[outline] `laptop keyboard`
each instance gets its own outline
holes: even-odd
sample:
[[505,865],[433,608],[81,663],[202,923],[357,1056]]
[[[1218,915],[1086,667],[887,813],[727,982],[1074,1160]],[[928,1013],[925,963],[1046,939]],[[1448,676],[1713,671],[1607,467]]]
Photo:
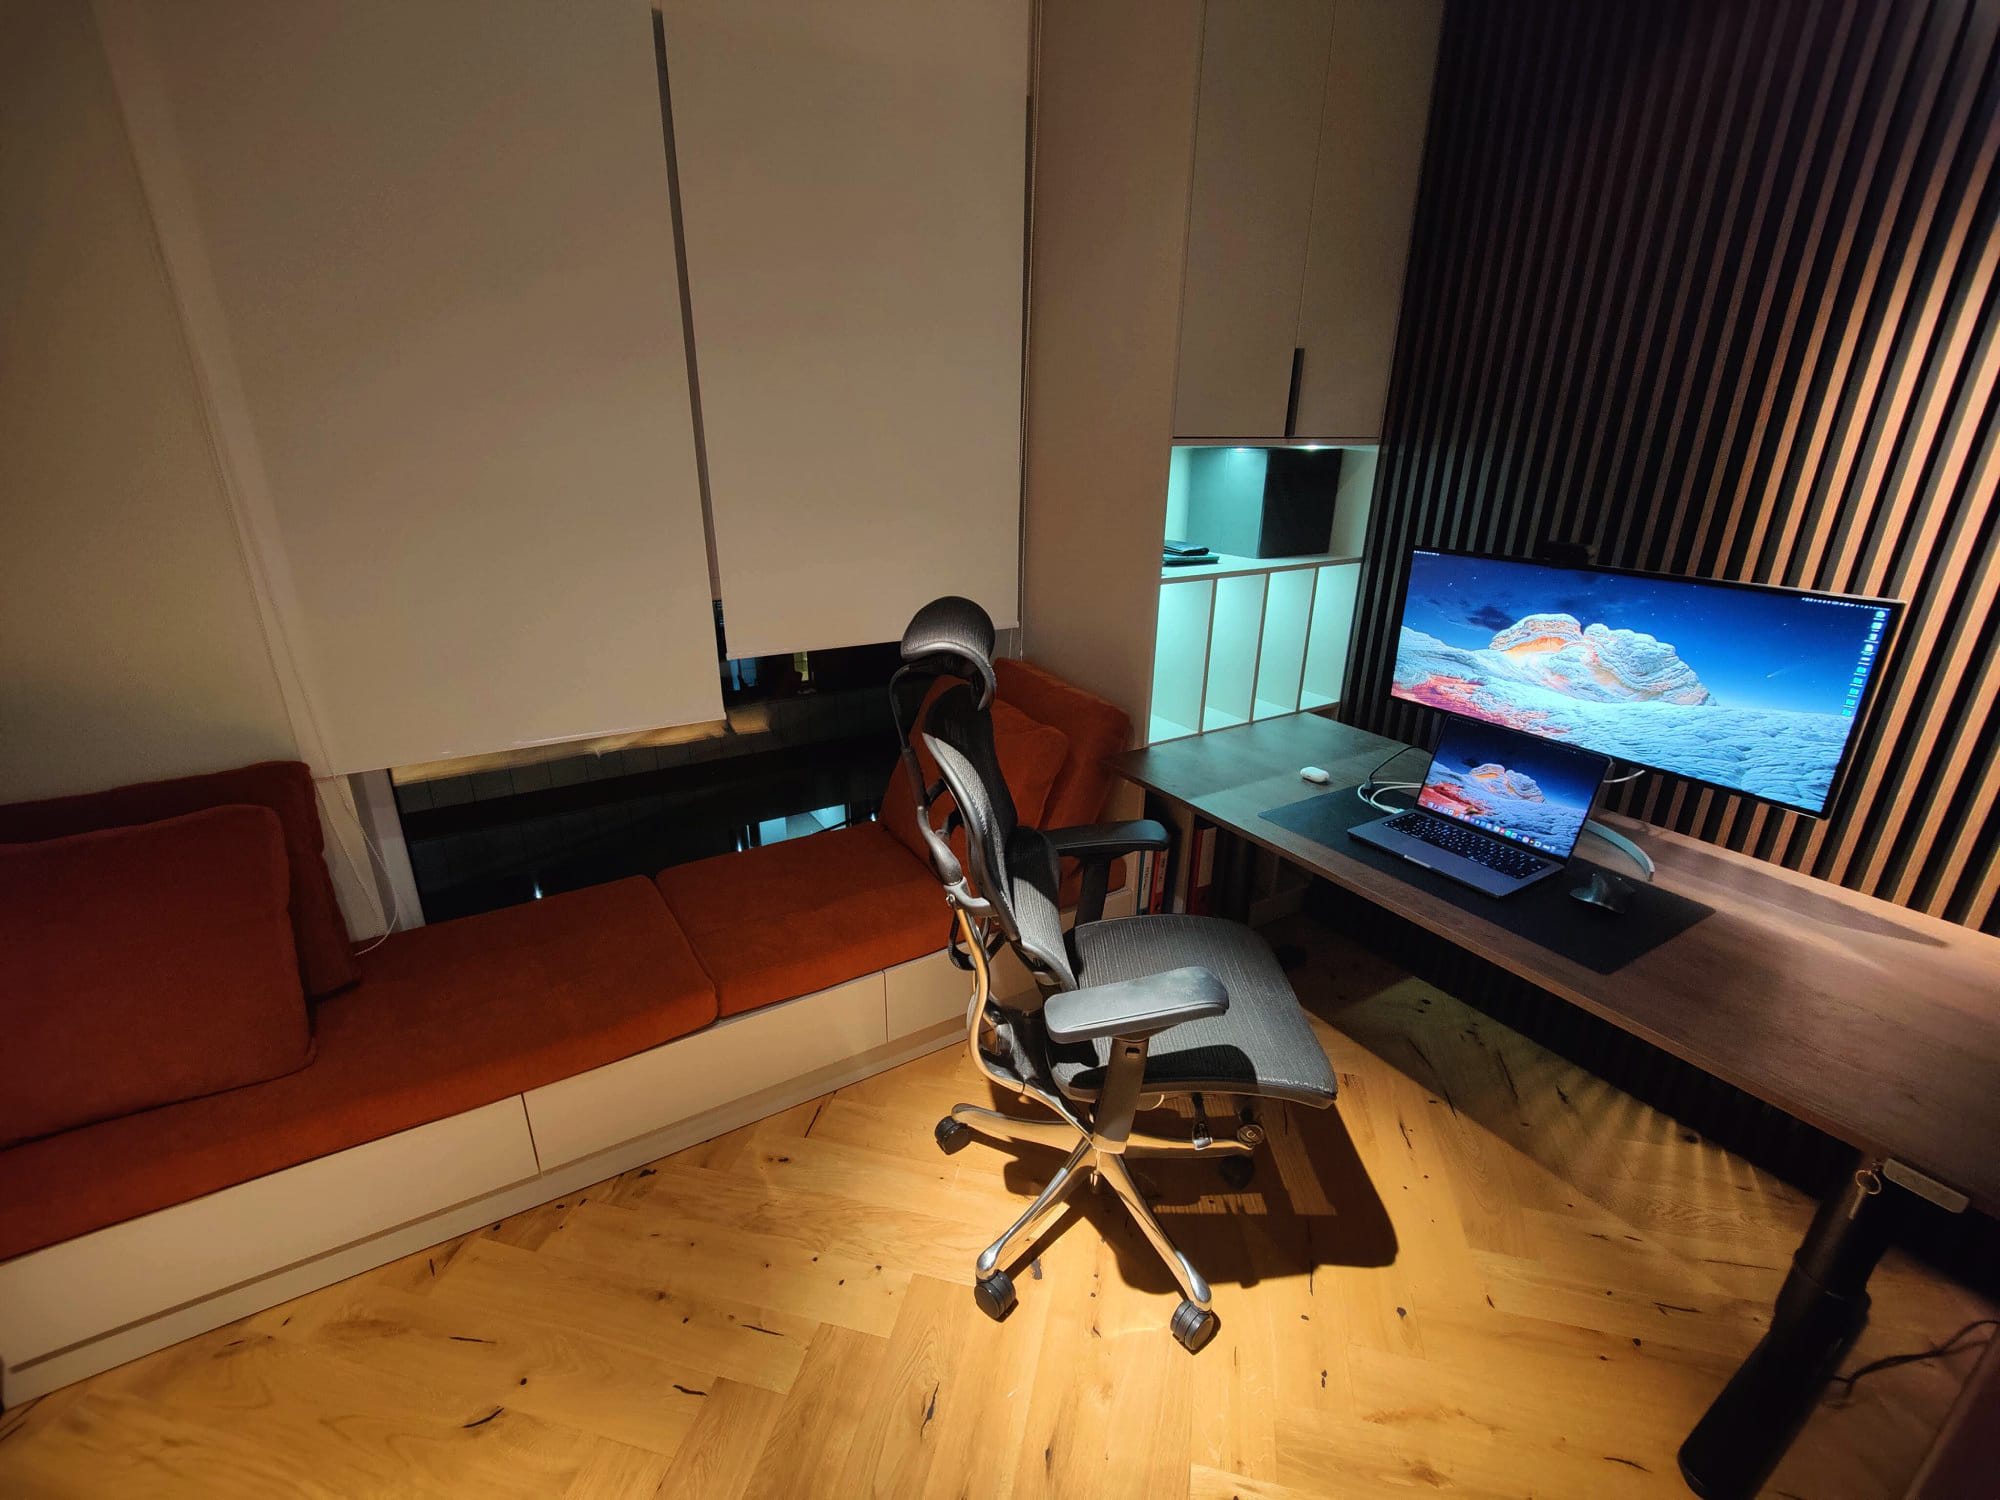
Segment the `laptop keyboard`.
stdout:
[[1549,865],[1552,861],[1516,848],[1464,826],[1420,812],[1409,812],[1393,818],[1386,826],[1433,846],[1461,856],[1510,877],[1525,877]]

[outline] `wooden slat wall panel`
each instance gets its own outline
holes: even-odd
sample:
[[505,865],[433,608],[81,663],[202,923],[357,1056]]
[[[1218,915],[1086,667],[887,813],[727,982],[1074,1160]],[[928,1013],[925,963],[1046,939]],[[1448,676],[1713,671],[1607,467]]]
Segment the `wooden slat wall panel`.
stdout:
[[1966,924],[2000,931],[2000,419],[1996,261],[2000,261],[2000,0],[1624,0],[1455,0],[1447,15],[1344,713],[1369,728],[1415,738],[1423,711],[1387,698],[1405,559],[1410,546],[1455,546],[1528,556],[1550,541],[1589,543],[1603,564],[1907,598],[1911,607],[1845,797],[1824,822],[1651,774],[1620,793],[1621,810]]

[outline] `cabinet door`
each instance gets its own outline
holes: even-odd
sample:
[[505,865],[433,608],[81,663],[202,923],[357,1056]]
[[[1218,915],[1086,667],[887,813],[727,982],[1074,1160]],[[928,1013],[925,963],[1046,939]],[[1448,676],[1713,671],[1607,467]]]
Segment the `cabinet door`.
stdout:
[[1329,0],[1236,0],[1208,5],[1204,26],[1181,328],[1174,434],[1181,437],[1283,437],[1285,431],[1319,138],[1334,6]]
[[665,0],[664,31],[699,391],[728,652],[740,657],[898,639],[914,609],[942,593],[972,596],[1004,627],[1017,622],[1024,221],[1030,0],[912,4],[905,0]]
[[1297,342],[1304,350],[1294,436],[1372,441],[1381,434],[1442,14],[1442,0],[1337,0],[1325,90]]

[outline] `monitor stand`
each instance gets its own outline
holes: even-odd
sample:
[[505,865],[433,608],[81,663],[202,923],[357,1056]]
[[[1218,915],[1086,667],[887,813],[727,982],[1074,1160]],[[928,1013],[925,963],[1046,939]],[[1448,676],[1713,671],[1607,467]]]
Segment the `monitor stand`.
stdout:
[[1583,833],[1595,836],[1627,856],[1641,871],[1647,880],[1652,880],[1656,872],[1655,863],[1648,854],[1628,837],[1594,819],[1587,819],[1583,825]]
[[[1650,856],[1629,838],[1594,818],[1584,821],[1582,833],[1593,834],[1628,857],[1649,882],[1655,878],[1656,868]],[[1608,786],[1632,781],[1646,773],[1647,767],[1635,766],[1624,774],[1607,777],[1604,784]],[[1611,769],[1616,769],[1621,763],[1613,760]]]

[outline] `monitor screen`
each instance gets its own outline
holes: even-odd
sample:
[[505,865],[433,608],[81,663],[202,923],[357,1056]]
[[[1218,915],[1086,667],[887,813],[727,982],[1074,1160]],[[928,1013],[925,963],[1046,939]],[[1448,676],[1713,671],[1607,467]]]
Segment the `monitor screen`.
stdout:
[[1446,717],[1417,801],[1425,809],[1478,827],[1565,860],[1577,842],[1609,763],[1602,757],[1486,723],[1454,717]]
[[1658,769],[1816,815],[1824,812],[1847,760],[1899,603],[1591,568],[1570,568],[1421,549],[1412,555],[1394,671],[1394,696],[1579,746],[1634,765]]

